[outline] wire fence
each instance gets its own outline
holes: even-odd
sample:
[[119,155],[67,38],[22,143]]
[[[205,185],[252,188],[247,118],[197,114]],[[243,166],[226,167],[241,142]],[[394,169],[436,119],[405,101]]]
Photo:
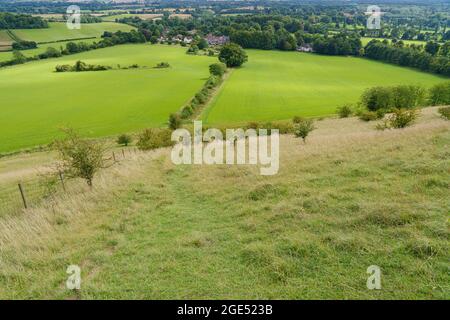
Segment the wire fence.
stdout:
[[[0,183],[0,217],[18,213],[31,208],[41,205],[46,202],[54,201],[59,195],[85,189],[85,182],[81,179],[67,179],[62,172],[49,172],[51,173],[36,174],[32,177],[15,181],[9,182],[5,184]],[[127,153],[136,153],[136,149],[130,149],[126,151],[124,149],[112,151],[109,159],[116,163],[127,158]]]

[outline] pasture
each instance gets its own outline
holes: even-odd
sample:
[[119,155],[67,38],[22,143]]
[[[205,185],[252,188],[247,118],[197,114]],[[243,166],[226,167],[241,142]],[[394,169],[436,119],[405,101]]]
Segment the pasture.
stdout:
[[[44,60],[8,68],[0,69],[0,104],[2,108],[2,116],[0,120],[0,152],[8,151],[47,143],[57,136],[61,126],[72,126],[89,136],[102,136],[137,130],[151,126],[163,126],[171,112],[176,111],[200,89],[208,76],[208,65],[215,61],[214,58],[186,55],[184,48],[172,46],[130,45],[123,45],[105,49],[101,49],[55,59]],[[61,74],[54,72],[56,64],[74,64],[79,59],[87,63],[113,66],[137,64],[146,68],[97,72],[67,73]],[[172,66],[167,69],[152,69],[156,64],[163,61],[167,62]]]
[[14,34],[19,38],[23,40],[34,41],[38,43],[47,42],[45,43],[74,39],[96,37],[100,37],[104,31],[115,32],[120,30],[126,32],[135,29],[128,25],[111,22],[94,23],[81,25],[81,29],[76,29],[72,30],[67,28],[66,23],[58,22],[49,23],[50,27],[46,29],[17,29],[13,30]]
[[417,84],[428,86],[441,82],[444,78],[427,73],[360,58],[348,57],[324,56],[304,53],[254,50],[247,50],[249,61],[241,68],[234,70],[208,109],[204,111],[202,118],[211,124],[241,123],[251,121],[266,121],[287,119],[296,116],[323,116],[335,113],[336,108],[344,104],[357,102],[362,92],[367,88],[380,85]]

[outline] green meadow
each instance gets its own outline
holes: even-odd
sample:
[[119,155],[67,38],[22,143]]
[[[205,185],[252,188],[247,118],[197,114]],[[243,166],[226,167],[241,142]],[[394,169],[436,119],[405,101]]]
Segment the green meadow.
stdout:
[[323,116],[333,114],[339,105],[357,102],[362,92],[367,88],[379,85],[420,84],[427,86],[433,85],[444,80],[444,78],[414,70],[382,63],[360,58],[350,57],[324,56],[304,53],[252,50],[247,50],[250,59],[242,68],[234,70],[208,109],[204,113],[202,118],[210,124],[237,123],[251,121],[266,121],[287,119],[297,115],[302,116]]
[[107,22],[87,24],[82,24],[80,29],[76,29],[72,30],[67,28],[66,23],[55,22],[53,23],[49,23],[50,27],[46,29],[19,29],[13,30],[14,34],[21,39],[24,40],[39,42],[54,42],[64,40],[76,39],[92,37],[100,37],[103,33],[105,31],[115,32],[120,30],[125,32],[134,29],[134,28],[128,25],[111,22]]
[[[73,126],[88,136],[102,136],[137,130],[151,126],[163,126],[167,120],[169,113],[179,110],[202,86],[208,75],[208,65],[216,60],[212,58],[186,55],[184,48],[172,46],[130,45],[123,45],[110,48],[97,50],[59,58],[33,62],[23,65],[0,69],[0,103],[2,114],[0,121],[0,152],[4,152],[51,142],[59,132],[61,126]],[[61,74],[53,71],[58,64],[74,64],[79,59],[87,63],[107,65],[116,67],[119,63],[122,67],[137,64],[148,68],[124,70],[112,70],[100,72],[66,73]],[[167,69],[154,69],[155,64],[165,60],[172,66]]]

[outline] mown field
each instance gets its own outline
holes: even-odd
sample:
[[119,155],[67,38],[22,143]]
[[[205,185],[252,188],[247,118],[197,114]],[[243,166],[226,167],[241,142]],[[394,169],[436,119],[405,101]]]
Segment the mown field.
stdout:
[[81,25],[81,29],[76,29],[72,30],[67,28],[66,23],[53,22],[49,24],[51,28],[43,29],[17,29],[13,30],[14,34],[22,40],[34,41],[39,43],[42,42],[53,42],[57,41],[75,39],[93,37],[100,37],[104,31],[116,32],[117,31],[129,31],[134,28],[128,25],[111,22],[94,23]]
[[265,121],[287,119],[295,115],[306,116],[321,116],[333,114],[338,106],[348,103],[353,103],[357,102],[362,92],[367,88],[380,85],[419,84],[430,86],[444,80],[440,77],[414,70],[354,57],[347,57],[325,56],[293,52],[247,50],[250,59],[242,68],[234,70],[210,107],[204,113],[202,118],[211,124],[226,123],[236,123],[250,121]]
[[[185,55],[185,48],[170,46],[132,45],[123,45],[59,58],[33,62],[23,65],[0,69],[0,104],[2,108],[2,117],[0,117],[0,134],[3,138],[0,143],[0,152],[3,152],[50,142],[58,133],[58,128],[62,126],[72,126],[79,129],[88,136],[101,136],[136,130],[151,126],[164,126],[170,113],[176,111],[200,89],[209,74],[208,67],[215,59],[207,57]],[[74,64],[78,59],[88,63],[107,65],[115,67],[119,64],[123,66],[138,64],[149,68],[127,70],[113,70],[101,72],[69,73],[60,74],[53,72],[57,64]],[[156,64],[163,61],[169,62],[171,67],[167,69],[152,69]]]
[[[373,125],[354,118],[341,120],[326,119],[316,123],[317,128],[305,144],[292,136],[283,136],[280,141],[280,172],[274,176],[261,176],[256,166],[174,166],[170,160],[170,150],[159,150],[147,153],[127,153],[127,158],[105,170],[94,180],[94,190],[69,187],[68,194],[58,194],[55,200],[17,215],[0,217],[0,298],[29,299],[345,299],[449,299],[450,276],[448,272],[449,246],[448,209],[450,124],[438,116],[436,108],[424,109],[417,125],[401,130],[376,131]],[[41,153],[30,156],[20,155],[0,160],[0,182],[25,176],[30,168],[40,170],[54,161],[50,155]],[[80,265],[82,279],[80,293],[75,293],[65,288],[67,266]],[[372,264],[381,267],[381,290],[367,290],[367,270]]]

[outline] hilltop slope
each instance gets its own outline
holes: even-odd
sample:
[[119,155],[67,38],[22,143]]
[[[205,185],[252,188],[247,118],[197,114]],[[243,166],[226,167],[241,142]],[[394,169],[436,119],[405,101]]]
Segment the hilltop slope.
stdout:
[[[355,119],[317,121],[317,128],[306,145],[291,136],[281,137],[280,174],[270,177],[260,176],[257,168],[249,166],[175,166],[170,162],[168,149],[139,154],[104,172],[96,182],[97,188],[91,192],[77,190],[46,207],[32,209],[22,215],[0,218],[0,298],[297,298],[402,298],[448,298],[448,209],[450,124],[437,116],[435,108],[425,109],[417,125],[406,129],[380,132],[373,129],[374,124],[361,122]],[[65,290],[66,267],[75,263],[82,268],[82,290],[78,295]],[[368,291],[366,268],[376,264],[382,269],[382,291]]]

